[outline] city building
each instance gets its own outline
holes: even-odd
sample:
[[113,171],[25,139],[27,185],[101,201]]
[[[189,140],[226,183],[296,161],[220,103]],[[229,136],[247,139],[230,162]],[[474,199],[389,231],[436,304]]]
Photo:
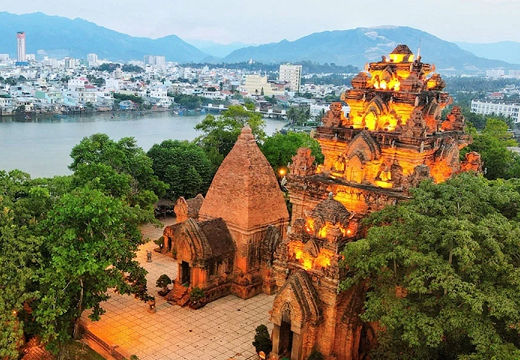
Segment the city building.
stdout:
[[492,69],[486,71],[486,76],[492,78],[496,79],[499,78],[504,77],[505,73],[506,72],[502,69]]
[[165,66],[166,64],[165,56],[159,56],[149,55],[145,55],[144,58],[144,63],[145,65],[160,66]]
[[90,67],[97,66],[98,64],[98,58],[97,54],[91,53],[87,55],[87,60],[88,64]]
[[76,67],[76,59],[67,57],[65,57],[64,61],[64,65],[65,69],[75,69]]
[[508,103],[488,101],[472,100],[471,105],[471,112],[478,114],[486,115],[490,115],[494,114],[512,118],[515,123],[520,122],[520,116],[519,118],[520,110],[520,103]]
[[245,75],[245,83],[243,86],[243,90],[247,91],[251,95],[259,96],[263,95],[266,96],[279,95],[283,95],[284,93],[283,89],[280,89],[268,82],[267,77],[256,74],[250,75]]
[[17,32],[17,62],[21,64],[25,64],[27,62],[26,55],[26,37],[25,32]]
[[296,92],[300,92],[301,79],[302,71],[302,65],[282,64],[279,70],[279,80],[287,82],[289,85],[288,87],[290,91]]

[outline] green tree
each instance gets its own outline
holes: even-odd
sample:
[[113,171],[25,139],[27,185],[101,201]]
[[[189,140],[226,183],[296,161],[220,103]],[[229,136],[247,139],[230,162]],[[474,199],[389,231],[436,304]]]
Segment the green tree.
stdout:
[[311,138],[308,134],[304,133],[289,132],[286,134],[277,133],[267,138],[261,146],[261,150],[275,171],[282,167],[284,167],[292,161],[292,156],[296,155],[298,148],[303,147],[309,147],[312,151],[312,155],[316,157],[316,162],[319,164],[323,163],[324,159],[319,143],[315,140]]
[[[137,146],[134,138],[123,138],[117,142],[113,141],[106,134],[96,134],[84,139],[72,149],[71,156],[74,162],[68,167],[73,171],[78,173],[78,185],[93,181],[103,183],[101,190],[109,189],[112,196],[118,191],[126,192],[127,188],[124,176],[113,179],[102,178],[101,174],[110,175],[118,174],[130,176],[129,180],[130,192],[127,197],[128,203],[133,206],[138,205],[144,208],[149,207],[160,197],[164,196],[167,186],[155,176],[152,168],[153,162],[141,148]],[[125,187],[119,190],[115,187],[120,184]],[[89,169],[92,164],[96,167]],[[114,170],[110,171],[106,166]],[[107,165],[104,167],[98,165]]]
[[263,351],[267,356],[272,350],[272,343],[268,330],[266,326],[262,324],[258,326],[255,330],[254,342],[252,343],[257,353],[261,351]]
[[199,193],[205,193],[209,187],[215,170],[205,151],[201,147],[196,144],[185,141],[173,140],[165,140],[160,144],[156,144],[149,150],[147,154],[153,161],[153,169],[155,174],[162,181],[170,186],[166,193],[167,198],[174,200],[181,196],[188,198],[194,197]]
[[516,141],[512,137],[512,133],[508,132],[508,126],[503,120],[492,118],[488,118],[486,125],[480,134],[473,134],[473,143],[463,151],[475,151],[481,154],[485,169],[486,169],[485,176],[489,179],[495,179],[502,178],[507,179],[515,177],[516,178],[520,177],[520,156],[506,148],[510,146],[517,146]]
[[[142,298],[146,298],[146,272],[135,259],[137,248],[143,241],[138,226],[141,216],[136,215],[136,209],[131,209],[120,200],[104,195],[101,191],[84,188],[79,188],[60,198],[49,212],[47,218],[40,223],[40,229],[45,238],[44,250],[47,256],[38,273],[39,290],[40,296],[34,303],[34,318],[39,327],[39,333],[45,342],[49,343],[55,352],[61,344],[77,333],[79,320],[84,310],[93,309],[90,318],[96,321],[104,312],[100,304],[109,298],[107,291],[112,288],[117,292],[123,294],[136,294]],[[141,215],[152,219],[150,213]]]
[[514,359],[520,358],[520,299],[517,295],[520,290],[520,184],[518,180],[492,181],[468,174],[463,174],[439,185],[426,181],[412,191],[413,199],[398,206],[391,206],[373,214],[365,221],[365,225],[370,226],[365,239],[347,244],[343,253],[344,263],[348,268],[347,279],[341,285],[342,289],[347,289],[356,284],[364,284],[368,292],[361,317],[365,322],[378,322],[378,345],[370,358],[377,359]]
[[195,95],[190,95],[176,94],[175,97],[175,103],[179,104],[179,105],[184,107],[189,110],[194,110],[200,108],[202,105],[202,97]]
[[[36,209],[40,196],[46,196],[45,192],[30,191],[28,184],[30,179],[27,175],[18,171],[14,171],[8,174],[4,171],[0,171],[0,298],[0,359],[18,359],[18,349],[23,343],[23,336],[26,325],[22,315],[24,303],[29,302],[38,295],[33,286],[33,280],[41,260],[40,247],[44,239],[33,231],[34,217],[38,215]],[[30,210],[21,206],[17,199],[27,199],[27,203],[32,202],[35,208]],[[33,219],[32,224],[27,220]]]
[[238,105],[232,105],[218,117],[211,115],[206,116],[204,120],[195,126],[196,130],[204,133],[194,141],[198,144],[207,152],[210,159],[215,167],[218,167],[224,158],[231,150],[235,143],[242,128],[247,125],[251,128],[253,133],[258,141],[263,141],[265,137],[264,127],[265,123],[260,114],[249,111],[242,106]]
[[290,107],[287,112],[287,116],[288,120],[292,123],[296,125],[302,126],[305,125],[310,118],[310,108],[307,106],[300,106],[296,107]]

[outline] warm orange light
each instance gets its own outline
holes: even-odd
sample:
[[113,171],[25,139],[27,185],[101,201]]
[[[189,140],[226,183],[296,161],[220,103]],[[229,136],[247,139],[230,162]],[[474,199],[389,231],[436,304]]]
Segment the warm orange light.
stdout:
[[280,168],[278,172],[279,172],[279,175],[283,177],[284,176],[286,175],[287,171],[285,168]]
[[413,62],[414,58],[414,56],[412,53],[411,55],[405,54],[390,54],[389,56],[391,60],[395,63],[399,63],[404,62],[405,55],[406,56],[408,56],[408,62]]
[[331,257],[332,259],[333,254],[332,252],[324,249],[322,249],[319,254],[315,261],[315,264],[323,268],[330,266],[331,262]]
[[310,218],[306,219],[305,230],[308,234],[313,235],[314,235],[315,231],[314,224],[314,219]]
[[[335,228],[335,225],[329,222],[326,222],[324,226],[320,229],[318,233],[318,237],[322,238],[326,238],[327,234],[334,228]],[[340,230],[343,236],[346,234],[346,231],[342,226],[338,225],[338,227]]]
[[295,259],[299,260],[300,265],[306,270],[319,267],[324,268],[330,266],[331,262],[331,259],[334,254],[329,250],[321,249],[317,257],[314,257],[305,251],[303,249],[304,244],[297,242],[291,242],[289,245],[289,249],[293,252]]

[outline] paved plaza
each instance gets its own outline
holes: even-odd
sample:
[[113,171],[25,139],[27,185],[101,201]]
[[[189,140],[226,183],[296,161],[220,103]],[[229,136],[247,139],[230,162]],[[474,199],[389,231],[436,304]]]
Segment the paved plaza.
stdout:
[[[147,279],[149,294],[156,296],[156,313],[149,313],[147,305],[131,296],[115,294],[101,306],[106,310],[100,321],[92,322],[87,317],[88,313],[84,314],[82,321],[89,331],[111,347],[116,347],[120,353],[137,355],[140,360],[172,359],[177,360],[224,360],[231,359],[242,360],[254,358],[255,352],[252,343],[256,327],[261,324],[265,324],[271,329],[268,311],[272,308],[273,296],[262,294],[246,301],[230,295],[208,304],[203,308],[196,310],[169,304],[157,294],[156,281],[161,274],[166,274],[174,280],[177,272],[177,264],[171,257],[154,252],[152,263],[146,262],[146,252],[158,247],[153,241],[162,235],[162,229],[147,225],[142,228],[143,235],[151,240],[139,248],[137,258],[148,271]],[[168,219],[162,223],[169,226],[173,221]]]

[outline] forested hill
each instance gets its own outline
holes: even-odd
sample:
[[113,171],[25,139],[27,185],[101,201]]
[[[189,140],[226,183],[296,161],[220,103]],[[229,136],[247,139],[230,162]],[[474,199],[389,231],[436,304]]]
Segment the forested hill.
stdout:
[[434,63],[439,70],[464,71],[502,67],[508,69],[518,68],[519,66],[496,60],[491,60],[479,57],[466,50],[459,48],[456,44],[443,40],[423,31],[408,27],[386,26],[371,28],[359,28],[350,30],[330,31],[312,34],[291,42],[286,40],[276,43],[248,47],[234,51],[225,58],[225,62],[239,62],[251,59],[262,62],[295,62],[306,60],[322,63],[328,62],[343,65],[353,65],[363,68],[367,62],[381,59],[381,55],[389,54],[397,44],[407,44],[415,53],[420,46],[421,55],[426,63]]

